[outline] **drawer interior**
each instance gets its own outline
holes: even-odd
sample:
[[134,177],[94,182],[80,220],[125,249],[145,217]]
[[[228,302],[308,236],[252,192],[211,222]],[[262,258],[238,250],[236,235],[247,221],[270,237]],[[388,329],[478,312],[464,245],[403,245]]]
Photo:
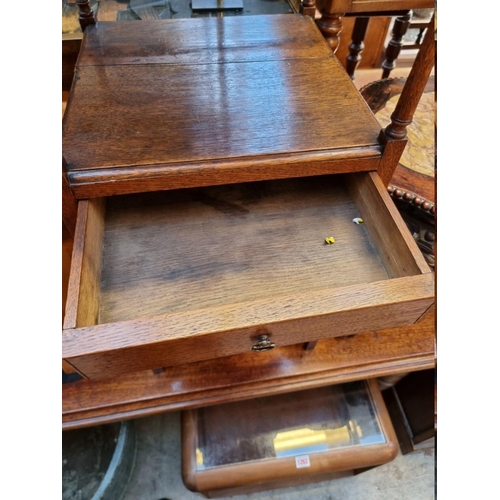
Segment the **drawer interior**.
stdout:
[[[88,201],[85,225],[86,238],[80,272],[80,303],[76,326],[88,326],[261,300],[271,300],[276,297],[369,283],[427,272],[428,268],[402,222],[395,217],[396,210],[375,173],[361,173],[269,181],[119,196]],[[352,221],[359,216],[365,221],[358,225]],[[327,244],[324,238],[335,238],[334,244]]]

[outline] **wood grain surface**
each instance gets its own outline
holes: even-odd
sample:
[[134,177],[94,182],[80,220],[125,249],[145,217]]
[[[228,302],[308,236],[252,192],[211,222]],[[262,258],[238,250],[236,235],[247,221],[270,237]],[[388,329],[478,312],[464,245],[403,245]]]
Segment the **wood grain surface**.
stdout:
[[[360,173],[346,177],[354,184],[359,207],[350,198],[341,176],[318,177],[299,180],[278,181],[120,197],[109,201],[104,222],[101,198],[80,203],[81,212],[86,221],[78,226],[63,343],[63,357],[87,377],[100,377],[250,351],[260,333],[269,333],[278,346],[414,323],[433,302],[433,277],[376,173]],[[366,218],[366,224],[356,225],[352,219],[360,215]],[[337,240],[332,246],[324,243],[329,235]],[[100,287],[95,280],[102,265]],[[89,226],[89,234],[85,239],[85,225]]]
[[409,276],[421,273],[429,273],[430,269],[395,206],[391,203],[390,198],[380,178],[374,172],[347,177],[350,185],[350,192],[366,222],[368,230],[378,250],[379,254],[390,277]]
[[[261,333],[267,333],[277,345],[288,345],[337,336],[349,335],[372,329],[380,329],[390,326],[401,326],[414,323],[433,302],[434,286],[431,274],[408,278],[400,278],[392,281],[334,290],[329,293],[304,294],[274,301],[270,304],[260,302],[195,311],[187,313],[172,313],[166,317],[107,324],[65,331],[62,344],[63,358],[69,362],[82,374],[90,378],[97,378],[172,365],[176,365],[251,351]],[[334,293],[342,289],[342,294]]]
[[[331,149],[349,148],[376,145],[380,126],[351,83],[332,82],[336,72],[347,78],[338,62],[331,57],[319,59],[299,59],[292,62],[275,61],[241,62],[233,64],[147,65],[92,66],[77,72],[78,82],[67,106],[63,145],[69,171],[121,166],[197,162],[228,158]],[[330,78],[317,78],[325,73]],[[320,95],[322,106],[317,105]]]
[[[169,189],[169,182],[185,182],[184,186],[207,185],[201,179],[207,169],[214,184],[235,182],[233,170],[247,169],[253,172],[250,179],[269,178],[277,168],[275,177],[294,177],[318,174],[314,167],[318,162],[343,172],[377,168],[368,158],[380,158],[379,135],[381,127],[309,17],[284,15],[171,20],[135,23],[99,23],[86,31],[63,126],[63,147],[71,184],[99,182],[110,185],[114,194],[144,191],[143,173],[161,178],[175,174],[154,189]],[[74,193],[80,198],[97,193],[80,189]],[[213,168],[220,171],[219,179],[214,181]]]
[[[357,226],[351,221],[361,213],[338,176],[253,183],[113,198],[108,199],[106,223],[103,250],[103,271],[101,280],[100,323],[129,320],[174,312],[208,308],[243,302],[385,280],[387,273],[367,230],[367,224]],[[335,236],[335,245],[326,245],[325,237]]]
[[75,234],[68,289],[66,312],[64,320],[64,328],[74,328],[80,326],[94,325],[98,322],[99,312],[100,282],[102,263],[102,244],[104,232],[104,216],[105,204],[103,199],[95,199],[79,203],[77,224]]
[[319,0],[318,3],[323,6],[324,12],[341,14],[350,13],[365,13],[376,12],[380,13],[384,12],[428,8],[434,8],[435,4],[434,0]]
[[77,199],[82,199],[123,194],[150,192],[183,188],[218,185],[265,180],[293,178],[338,173],[347,173],[376,170],[380,162],[381,154],[380,146],[369,146],[348,150],[322,151],[268,155],[256,161],[256,157],[233,158],[204,162],[190,162],[179,165],[158,164],[138,167],[122,167],[100,170],[91,170],[69,173],[68,177],[74,194]]
[[313,350],[306,351],[299,345],[277,348],[257,356],[253,352],[166,368],[155,373],[150,370],[95,380],[84,380],[62,385],[63,429],[77,428],[144,416],[158,413],[246,399],[368,378],[431,368],[435,365],[435,310],[433,306],[417,324],[406,327],[364,333],[351,337],[343,337],[321,340]]
[[144,21],[140,23],[119,23],[103,22],[88,29],[82,47],[82,51],[77,64],[78,69],[88,66],[145,65],[167,64],[172,65],[255,62],[278,60],[312,59],[331,56],[328,46],[310,18],[288,14],[280,15],[180,19],[153,21]]

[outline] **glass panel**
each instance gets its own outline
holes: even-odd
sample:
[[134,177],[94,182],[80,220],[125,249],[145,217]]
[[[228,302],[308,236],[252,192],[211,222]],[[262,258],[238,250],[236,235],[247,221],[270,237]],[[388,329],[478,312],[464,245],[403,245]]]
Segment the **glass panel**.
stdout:
[[340,385],[228,404],[198,409],[198,449],[196,450],[197,470],[244,462],[309,454],[356,446],[367,446],[387,442],[380,428],[366,383],[362,381]]

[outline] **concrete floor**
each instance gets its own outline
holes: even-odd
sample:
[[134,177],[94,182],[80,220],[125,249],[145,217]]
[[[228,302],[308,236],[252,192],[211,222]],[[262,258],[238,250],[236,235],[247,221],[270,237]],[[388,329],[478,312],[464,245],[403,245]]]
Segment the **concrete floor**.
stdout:
[[[323,500],[431,500],[435,498],[435,469],[434,446],[402,456],[400,453],[394,461],[354,476],[296,487],[278,489],[245,495],[232,496],[234,500],[255,500],[259,499],[280,500],[302,500],[306,499]],[[180,431],[180,413],[167,413],[141,419],[134,421],[137,446],[135,466],[127,488],[121,500],[190,500],[206,498],[200,494],[193,493],[185,488],[181,475]]]

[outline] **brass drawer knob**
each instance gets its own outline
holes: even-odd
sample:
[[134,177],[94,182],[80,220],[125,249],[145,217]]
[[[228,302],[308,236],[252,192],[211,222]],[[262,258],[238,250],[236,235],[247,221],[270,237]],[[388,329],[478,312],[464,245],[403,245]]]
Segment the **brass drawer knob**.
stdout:
[[258,340],[257,344],[253,345],[252,350],[255,351],[267,351],[272,349],[276,346],[274,342],[271,342],[268,335],[264,334],[258,336]]

